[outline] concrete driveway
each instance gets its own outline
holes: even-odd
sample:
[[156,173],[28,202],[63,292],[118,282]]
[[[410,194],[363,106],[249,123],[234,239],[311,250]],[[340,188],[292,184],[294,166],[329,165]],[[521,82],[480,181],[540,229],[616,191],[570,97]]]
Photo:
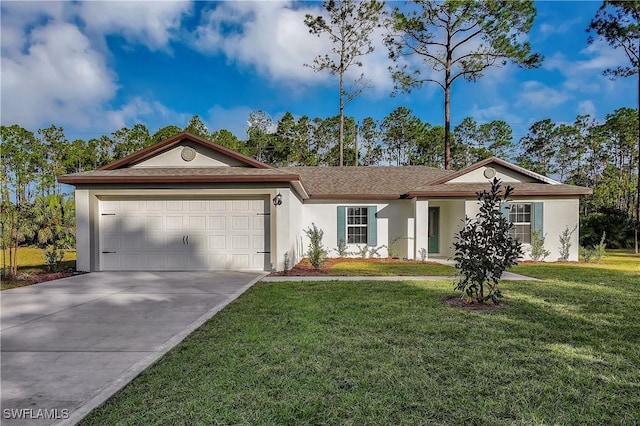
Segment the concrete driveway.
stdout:
[[264,274],[240,272],[103,272],[88,274],[6,291],[0,292],[1,388],[1,425],[22,425],[73,424],[134,378],[190,333],[259,280]]

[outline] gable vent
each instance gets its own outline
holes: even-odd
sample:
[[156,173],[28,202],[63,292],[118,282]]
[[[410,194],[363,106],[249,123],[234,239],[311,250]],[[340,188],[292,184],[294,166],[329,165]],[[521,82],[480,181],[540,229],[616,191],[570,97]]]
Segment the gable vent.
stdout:
[[188,162],[193,160],[195,158],[196,154],[196,150],[190,147],[184,147],[181,152],[181,157],[183,160]]

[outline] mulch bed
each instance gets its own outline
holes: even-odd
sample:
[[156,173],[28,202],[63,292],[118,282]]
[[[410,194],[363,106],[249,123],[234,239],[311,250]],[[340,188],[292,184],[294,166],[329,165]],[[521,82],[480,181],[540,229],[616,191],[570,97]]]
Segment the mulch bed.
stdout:
[[446,297],[442,301],[443,303],[453,308],[467,310],[476,311],[493,310],[500,309],[504,308],[504,302],[498,305],[492,304],[482,304],[477,302],[471,303],[466,303],[466,300],[459,295]]
[[58,271],[56,272],[20,272],[14,277],[10,278],[11,280],[28,282],[30,284],[36,284],[48,281],[69,277],[74,275],[78,275],[84,272],[68,271]]
[[[397,258],[368,258],[364,259],[360,258],[327,258],[320,268],[321,269],[316,269],[309,263],[308,259],[305,258],[285,273],[285,271],[275,271],[270,274],[270,276],[326,276],[330,274],[330,270],[338,263],[354,262],[361,263],[405,263],[409,262],[414,263],[416,262]],[[438,263],[434,262],[420,262],[426,264],[439,265]]]

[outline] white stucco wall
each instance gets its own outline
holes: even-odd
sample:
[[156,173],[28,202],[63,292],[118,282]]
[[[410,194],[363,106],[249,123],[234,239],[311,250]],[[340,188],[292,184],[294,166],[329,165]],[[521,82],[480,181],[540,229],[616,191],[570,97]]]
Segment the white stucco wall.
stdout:
[[[324,232],[323,244],[329,249],[329,257],[337,257],[338,236],[337,221],[337,206],[357,207],[377,206],[377,246],[388,245],[393,238],[400,238],[396,243],[401,257],[413,257],[413,236],[414,232],[413,211],[413,205],[411,200],[394,200],[382,203],[378,200],[350,202],[341,201],[314,201],[306,200],[302,207],[302,216],[300,224],[300,233],[305,253],[308,248],[308,239],[303,231],[310,227],[313,223]],[[384,248],[379,251],[380,256],[385,258],[389,252]],[[355,245],[348,245],[348,250],[354,252],[359,248]]]
[[[543,202],[543,232],[545,236],[545,241],[544,246],[546,250],[550,251],[550,255],[544,261],[558,261],[561,245],[559,241],[559,236],[568,226],[571,231],[579,222],[579,202],[578,198],[544,198],[522,197],[520,198],[513,198],[511,202]],[[569,261],[578,261],[579,232],[577,228],[575,232],[572,236]],[[479,210],[479,206],[477,200],[469,200],[465,202],[465,208],[467,216],[471,217],[475,217]],[[530,245],[524,243],[523,248],[525,253],[524,260],[530,260]]]

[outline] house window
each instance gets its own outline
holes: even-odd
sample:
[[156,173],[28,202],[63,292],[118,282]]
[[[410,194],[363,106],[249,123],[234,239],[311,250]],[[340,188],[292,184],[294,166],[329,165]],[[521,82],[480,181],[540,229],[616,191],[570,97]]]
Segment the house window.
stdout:
[[347,244],[368,244],[368,207],[347,207]]
[[532,203],[511,203],[509,207],[509,220],[513,225],[510,233],[514,238],[522,243],[531,244],[532,218]]

